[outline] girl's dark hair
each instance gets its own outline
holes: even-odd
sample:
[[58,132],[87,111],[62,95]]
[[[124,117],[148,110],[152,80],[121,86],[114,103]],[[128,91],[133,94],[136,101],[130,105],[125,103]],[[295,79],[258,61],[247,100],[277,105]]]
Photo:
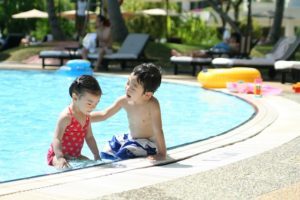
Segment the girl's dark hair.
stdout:
[[109,18],[108,20],[105,16],[101,15],[96,16],[98,17],[99,22],[103,23],[104,26],[109,27],[110,25],[110,23]]
[[74,80],[69,88],[69,93],[72,98],[72,94],[75,93],[78,95],[80,95],[86,92],[90,93],[94,95],[100,96],[102,95],[102,91],[100,86],[98,82],[93,76],[87,75],[82,75]]
[[161,83],[161,72],[160,67],[157,66],[152,63],[143,63],[143,64],[136,66],[133,70],[133,74],[137,76],[137,81],[143,86],[144,90],[144,92],[153,92],[153,93],[157,90]]

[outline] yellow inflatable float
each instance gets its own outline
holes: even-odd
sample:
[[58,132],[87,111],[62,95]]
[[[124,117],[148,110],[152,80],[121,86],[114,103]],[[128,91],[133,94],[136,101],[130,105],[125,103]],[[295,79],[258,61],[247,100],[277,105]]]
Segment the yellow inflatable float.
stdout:
[[197,79],[201,84],[203,88],[226,88],[226,83],[229,82],[235,82],[239,81],[248,82],[253,82],[257,78],[261,78],[261,74],[260,73],[257,69],[253,68],[241,67],[237,67],[235,68],[227,68],[209,69],[206,71],[202,71],[198,74]]

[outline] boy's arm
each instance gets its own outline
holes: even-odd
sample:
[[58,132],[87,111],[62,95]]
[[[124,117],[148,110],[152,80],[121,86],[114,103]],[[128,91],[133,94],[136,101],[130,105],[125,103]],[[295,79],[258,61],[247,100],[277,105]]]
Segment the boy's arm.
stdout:
[[96,122],[105,120],[110,117],[116,113],[122,108],[125,101],[126,101],[125,96],[122,96],[109,107],[106,110],[102,111],[95,111],[90,114],[91,116],[91,122]]
[[94,156],[94,160],[101,160],[99,153],[99,152],[96,141],[93,135],[91,127],[91,124],[89,124],[87,135],[85,137],[86,142],[88,146],[92,152]]
[[157,154],[153,156],[150,156],[149,159],[159,160],[163,160],[166,159],[166,147],[165,140],[162,127],[162,123],[160,107],[159,102],[155,99],[154,103],[153,103],[151,111],[152,111],[151,117],[154,135],[156,143],[157,149]]
[[55,154],[56,158],[59,163],[59,167],[63,168],[64,167],[70,167],[69,163],[66,160],[62,152],[62,143],[61,143],[65,128],[70,121],[69,117],[66,115],[61,115],[58,120],[56,127],[52,144],[53,146],[53,150]]

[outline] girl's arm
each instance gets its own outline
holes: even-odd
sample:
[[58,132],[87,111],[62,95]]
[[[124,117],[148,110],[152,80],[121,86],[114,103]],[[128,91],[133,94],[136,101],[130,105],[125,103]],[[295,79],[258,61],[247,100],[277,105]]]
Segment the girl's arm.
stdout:
[[148,158],[154,160],[162,160],[166,159],[166,147],[165,140],[162,127],[161,113],[160,108],[159,102],[155,98],[151,106],[151,118],[153,130],[154,135],[157,148],[157,154],[153,156],[149,156]]
[[121,97],[116,101],[109,107],[106,110],[102,111],[96,111],[91,113],[91,122],[96,122],[105,120],[113,115],[119,111],[123,106],[126,100],[126,97],[124,96],[122,97]]
[[61,143],[65,128],[69,124],[70,120],[69,116],[65,115],[61,115],[56,126],[56,127],[52,144],[56,159],[58,163],[58,166],[59,168],[70,167],[69,163],[66,161],[66,157],[65,159],[64,156],[62,152],[62,143]]
[[91,127],[91,124],[89,124],[87,135],[85,137],[86,142],[88,146],[92,152],[94,156],[94,160],[101,160],[99,153],[99,152],[96,141],[93,135]]

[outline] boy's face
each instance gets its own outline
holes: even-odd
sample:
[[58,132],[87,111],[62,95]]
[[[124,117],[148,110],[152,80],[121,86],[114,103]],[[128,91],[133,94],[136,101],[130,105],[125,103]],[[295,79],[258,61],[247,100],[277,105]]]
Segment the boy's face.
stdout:
[[84,94],[79,96],[79,98],[76,94],[76,102],[78,107],[81,112],[87,115],[91,113],[96,107],[100,100],[100,96],[96,95],[86,92]]
[[126,97],[131,100],[134,101],[140,101],[144,99],[147,95],[148,92],[144,93],[144,89],[142,85],[142,84],[137,81],[137,76],[136,76],[132,73],[131,73],[126,84],[126,88],[125,86],[126,92]]

